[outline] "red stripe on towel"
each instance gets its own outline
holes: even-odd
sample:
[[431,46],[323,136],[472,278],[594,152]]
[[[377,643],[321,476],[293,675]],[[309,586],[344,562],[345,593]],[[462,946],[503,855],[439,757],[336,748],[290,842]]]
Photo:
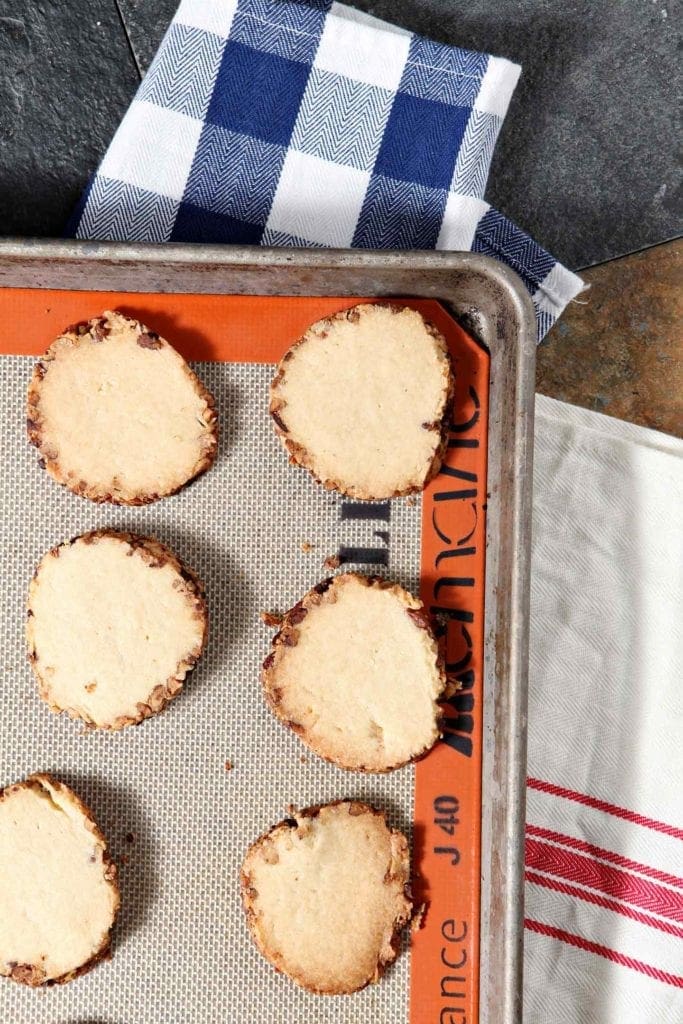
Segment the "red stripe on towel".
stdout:
[[561,834],[552,830],[532,825],[526,824],[526,834],[571,847],[598,858],[615,864],[627,870],[642,874],[669,885],[683,889],[683,878],[668,873],[632,860],[619,854],[602,848],[583,840]]
[[683,841],[683,829],[648,817],[610,803],[606,801],[590,796],[538,779],[527,777],[527,784],[529,788],[571,800],[634,823],[668,835]]
[[524,922],[525,928],[603,957],[613,962],[630,968],[646,975],[654,979],[679,988],[683,988],[683,976],[675,975],[601,945],[569,932],[531,919],[526,918]]
[[602,892],[631,904],[683,924],[683,893],[669,889],[636,875],[631,874],[583,855],[527,837],[525,844],[525,858],[527,867],[545,872]]
[[668,934],[683,938],[683,928],[666,921],[633,909],[631,906],[609,899],[594,892],[571,885],[553,878],[527,871],[524,878],[527,882],[578,898],[597,906],[620,914],[630,919],[657,929]]

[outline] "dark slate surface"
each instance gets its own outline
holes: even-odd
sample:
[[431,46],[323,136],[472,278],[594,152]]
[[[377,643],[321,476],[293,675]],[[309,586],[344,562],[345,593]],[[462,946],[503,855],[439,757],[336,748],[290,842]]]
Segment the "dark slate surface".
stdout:
[[[676,39],[673,2],[665,0],[360,0],[355,6],[436,39],[506,56],[523,64],[523,73],[498,145],[487,198],[531,233],[571,267],[578,268],[669,238],[680,228],[680,198],[676,217],[677,162],[671,142]],[[0,231],[58,234],[66,211],[95,164],[134,90],[135,65],[127,50],[128,39],[139,68],[146,69],[176,6],[176,0],[117,0],[126,29],[116,21],[115,3],[72,0],[67,4],[36,3],[32,0],[0,0],[0,7],[21,9],[20,25],[0,23],[0,67],[9,46],[12,68],[22,67],[21,50],[30,44],[33,64],[22,77],[27,84],[20,91],[12,74],[9,101],[23,104],[12,138],[0,141]],[[78,52],[86,54],[84,65],[74,64]]]
[[[674,192],[681,175],[671,143],[674,97],[671,82],[677,62],[673,4],[643,0],[454,0],[400,0],[403,25],[445,41],[507,57],[522,65],[522,74],[499,140],[489,181],[487,199],[532,234],[542,244],[571,268],[580,268],[668,238],[675,234]],[[364,4],[357,4],[381,17],[392,17],[393,0]]]
[[66,221],[90,174],[94,171],[135,90],[138,77],[114,0],[42,0],[0,0],[0,234],[60,236]]

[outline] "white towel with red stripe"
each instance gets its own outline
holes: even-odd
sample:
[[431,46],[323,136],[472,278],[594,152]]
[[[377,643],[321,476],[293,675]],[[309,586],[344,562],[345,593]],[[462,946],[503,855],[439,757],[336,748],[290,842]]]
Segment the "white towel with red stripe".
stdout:
[[525,1024],[676,1024],[683,1021],[683,503],[683,441],[538,396],[534,496],[525,910]]

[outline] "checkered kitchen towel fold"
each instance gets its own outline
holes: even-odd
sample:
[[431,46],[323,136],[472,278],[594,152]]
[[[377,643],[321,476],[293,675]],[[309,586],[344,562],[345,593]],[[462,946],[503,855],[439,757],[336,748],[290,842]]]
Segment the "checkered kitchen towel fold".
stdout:
[[521,69],[506,60],[434,43],[327,0],[183,0],[159,50],[72,221],[69,233],[88,239],[216,242],[349,248],[473,250],[501,259],[519,273],[534,299],[541,338],[583,283],[483,199],[491,155]]

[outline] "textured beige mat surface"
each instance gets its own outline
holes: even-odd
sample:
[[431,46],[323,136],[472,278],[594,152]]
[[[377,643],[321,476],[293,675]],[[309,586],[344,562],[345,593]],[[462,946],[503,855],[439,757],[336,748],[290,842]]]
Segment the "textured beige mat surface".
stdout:
[[[351,997],[314,997],[276,974],[253,948],[244,923],[237,875],[246,844],[285,815],[286,804],[306,805],[349,795],[370,800],[388,811],[391,824],[410,830],[414,770],[407,768],[383,777],[352,775],[320,761],[274,719],[261,700],[259,670],[272,633],[259,621],[260,610],[286,609],[324,575],[323,560],[342,546],[387,549],[388,567],[352,566],[389,574],[414,590],[418,588],[421,502],[393,501],[390,522],[341,519],[342,499],[321,489],[302,471],[290,468],[270,425],[266,410],[270,365],[197,363],[196,371],[217,398],[221,431],[219,455],[215,468],[181,494],[140,510],[97,506],[59,487],[40,469],[25,436],[25,394],[34,361],[26,357],[0,358],[0,521],[2,529],[3,570],[0,591],[0,688],[0,785],[41,769],[71,784],[91,806],[120,865],[123,908],[114,936],[114,958],[69,985],[32,991],[0,978],[0,1024],[362,1024],[403,1024],[407,1019],[409,957],[403,954],[381,983]],[[56,542],[104,525],[157,536],[198,572],[206,585],[210,614],[209,647],[182,693],[162,715],[117,734],[84,733],[79,724],[51,713],[39,699],[23,648],[27,582],[41,555]],[[313,544],[313,551],[302,552],[301,542]]]

